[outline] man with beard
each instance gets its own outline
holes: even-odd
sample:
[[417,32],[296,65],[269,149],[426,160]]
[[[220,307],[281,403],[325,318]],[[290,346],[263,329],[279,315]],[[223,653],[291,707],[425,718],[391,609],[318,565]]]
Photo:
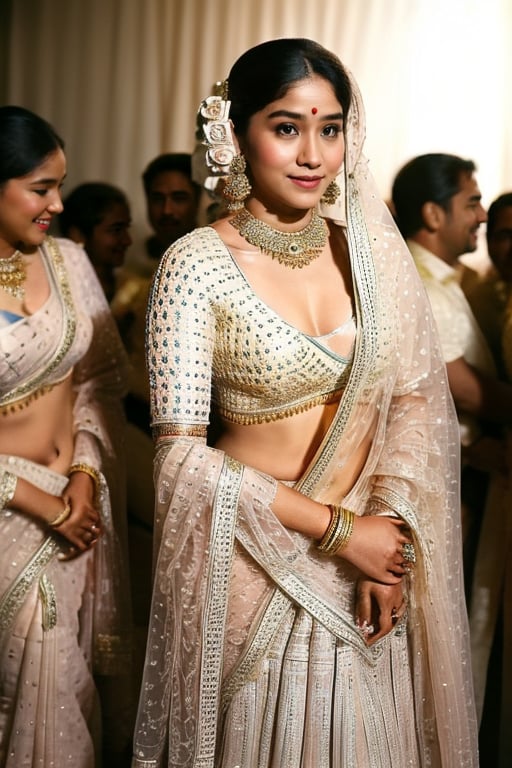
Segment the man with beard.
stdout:
[[166,249],[175,241],[196,227],[201,188],[192,179],[191,155],[187,153],[164,153],[153,159],[144,170],[142,177],[146,201],[147,219],[153,231],[145,243],[145,254],[141,257],[139,268],[142,273],[152,275]]

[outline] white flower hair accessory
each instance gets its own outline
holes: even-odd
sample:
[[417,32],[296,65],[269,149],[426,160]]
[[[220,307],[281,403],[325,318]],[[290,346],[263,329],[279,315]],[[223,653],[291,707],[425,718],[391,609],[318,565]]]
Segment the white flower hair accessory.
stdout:
[[[215,84],[214,89],[218,92],[202,101],[198,111],[197,120],[196,138],[199,145],[194,153],[198,161],[195,165],[194,178],[208,189],[214,190],[219,178],[229,176],[231,164],[237,153],[232,127],[229,118],[230,101],[226,100],[224,96],[227,90],[227,81]],[[207,147],[203,162],[199,162],[199,149],[202,145]]]

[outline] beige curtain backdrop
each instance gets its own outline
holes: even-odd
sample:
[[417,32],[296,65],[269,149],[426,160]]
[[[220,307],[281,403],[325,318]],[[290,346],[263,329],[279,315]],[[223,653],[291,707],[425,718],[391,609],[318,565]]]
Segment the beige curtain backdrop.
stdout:
[[147,162],[161,151],[190,151],[193,147],[196,108],[216,80],[223,79],[237,56],[256,43],[276,37],[303,36],[313,38],[335,51],[356,76],[363,92],[368,118],[366,153],[383,196],[388,196],[394,172],[412,155],[430,151],[449,151],[475,159],[480,170],[478,176],[486,205],[500,192],[512,189],[512,108],[510,29],[512,22],[512,0],[322,0],[319,4],[313,0],[0,0],[0,102],[27,106],[51,121],[66,140],[68,160],[67,190],[84,180],[107,180],[124,188],[132,202],[135,240],[147,234],[140,174]]

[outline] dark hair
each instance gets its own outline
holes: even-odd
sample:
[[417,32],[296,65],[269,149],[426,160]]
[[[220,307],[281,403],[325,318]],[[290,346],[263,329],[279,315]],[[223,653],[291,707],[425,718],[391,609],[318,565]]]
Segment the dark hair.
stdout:
[[475,163],[471,160],[467,160],[451,154],[433,153],[419,156],[406,163],[397,174],[393,183],[392,192],[392,200],[397,224],[404,238],[412,236],[423,227],[422,207],[426,202],[433,202],[442,207],[445,211],[449,211],[452,197],[460,191],[460,184],[462,175],[471,175],[476,169]]
[[246,131],[250,118],[268,104],[284,96],[293,84],[315,74],[327,80],[331,85],[346,117],[348,113],[352,95],[349,77],[342,64],[336,56],[319,44],[311,40],[302,38],[283,38],[265,42],[246,51],[232,66],[228,79],[228,98],[231,102],[230,114],[236,134],[243,135]]
[[69,236],[70,228],[75,225],[88,239],[92,234],[94,228],[99,224],[110,207],[116,203],[125,204],[129,209],[129,204],[125,194],[115,186],[102,182],[86,182],[74,188],[63,201],[63,209],[58,218],[61,234],[65,237]]
[[29,110],[19,106],[8,105],[0,107],[0,187],[11,179],[22,177],[30,173],[44,162],[48,155],[60,148],[64,149],[64,142],[48,122]]
[[200,186],[193,181],[192,176],[192,156],[187,153],[165,153],[158,156],[151,161],[143,172],[142,177],[144,188],[146,195],[150,192],[151,185],[157,175],[164,172],[173,171],[180,172],[189,179],[197,194],[200,192]]
[[487,213],[487,224],[486,231],[487,241],[491,235],[492,236],[496,225],[496,221],[499,211],[505,208],[512,207],[512,191],[501,195],[492,202]]

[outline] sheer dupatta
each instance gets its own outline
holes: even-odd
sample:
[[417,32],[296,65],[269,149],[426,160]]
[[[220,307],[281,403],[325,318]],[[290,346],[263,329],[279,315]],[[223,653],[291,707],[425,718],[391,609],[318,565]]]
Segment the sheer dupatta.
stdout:
[[[408,635],[410,639],[414,703],[419,751],[425,766],[476,766],[476,731],[463,592],[458,498],[458,431],[429,305],[410,256],[386,207],[377,194],[361,152],[364,120],[356,86],[347,125],[347,152],[343,171],[344,206],[321,212],[347,230],[357,308],[358,335],[352,372],[336,416],[311,465],[295,487],[320,502],[341,502],[338,482],[345,461],[364,444],[372,444],[363,472],[343,503],[357,514],[399,514],[414,531],[418,563],[409,583]],[[290,606],[300,606],[310,617],[369,665],[376,661],[387,638],[368,649],[355,626],[353,611],[357,573],[341,560],[322,558],[311,541],[284,528],[270,511],[277,481],[231,459],[196,438],[180,437],[161,443],[155,461],[156,504],[154,590],[147,654],[135,740],[135,766],[214,766],[223,716],[240,687],[253,675],[264,652],[284,631]],[[149,315],[150,368],[152,336],[168,305],[167,290],[157,275]],[[212,339],[204,339],[204,359],[208,365]],[[158,403],[154,401],[153,417],[159,419]]]

